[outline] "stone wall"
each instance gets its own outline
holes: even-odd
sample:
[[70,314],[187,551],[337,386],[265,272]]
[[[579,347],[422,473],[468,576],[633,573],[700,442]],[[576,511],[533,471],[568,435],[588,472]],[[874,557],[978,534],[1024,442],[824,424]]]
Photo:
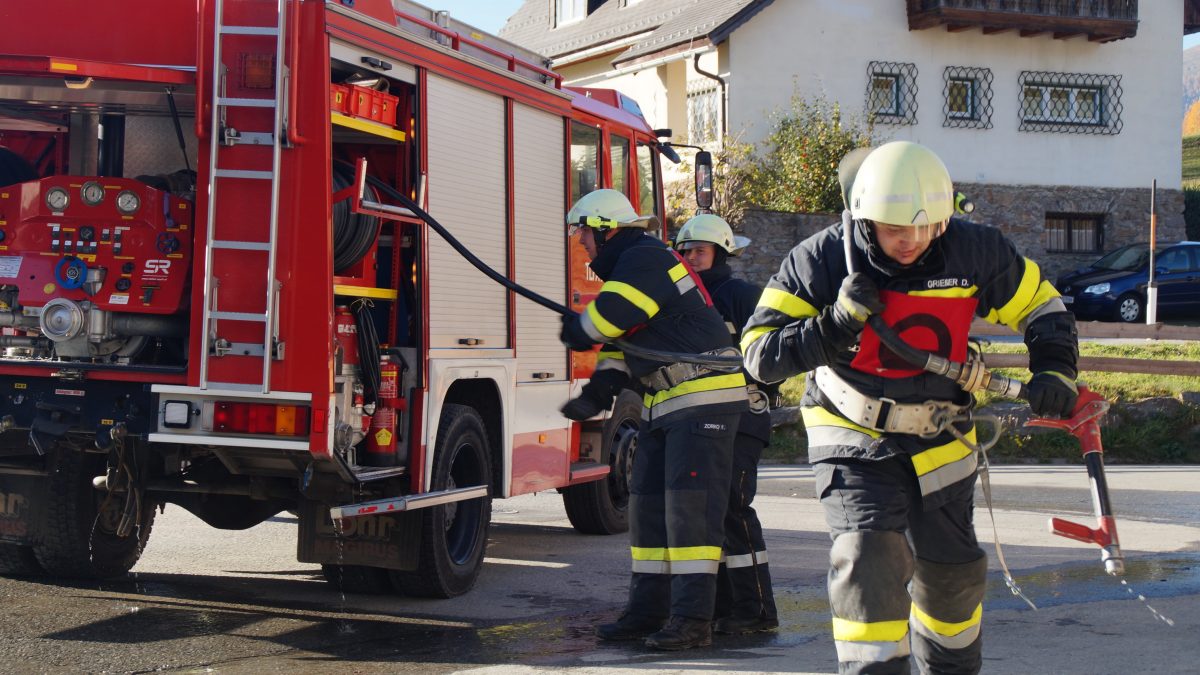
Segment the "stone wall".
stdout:
[[[1047,253],[1044,225],[1046,212],[1103,214],[1104,251],[1108,252],[1129,243],[1149,241],[1150,189],[991,185],[960,183],[955,186],[976,204],[975,212],[966,218],[999,227],[1015,244],[1022,254],[1038,262],[1047,278],[1053,280],[1059,275],[1090,263],[1099,257],[1098,253],[1075,254]],[[752,239],[752,244],[742,256],[732,259],[731,264],[739,275],[760,285],[766,283],[791,248],[808,236],[840,220],[839,214],[802,214],[766,211],[747,211],[742,221],[735,226],[736,231]],[[1161,245],[1186,239],[1182,191],[1159,189],[1156,196],[1158,217],[1157,239]]]

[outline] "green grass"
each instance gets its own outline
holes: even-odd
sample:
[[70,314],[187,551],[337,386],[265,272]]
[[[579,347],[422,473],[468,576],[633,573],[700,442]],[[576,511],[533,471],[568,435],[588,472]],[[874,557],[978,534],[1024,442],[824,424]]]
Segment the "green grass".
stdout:
[[[1200,391],[1200,378],[1188,377],[1087,371],[1081,375],[1091,389],[1112,402],[1108,420],[1120,420],[1120,424],[1105,424],[1103,433],[1106,461],[1126,463],[1200,463],[1200,407],[1185,405],[1177,411],[1138,419],[1127,414],[1130,404],[1154,397],[1178,397],[1182,392]],[[990,453],[993,460],[1024,462],[1081,462],[1077,440],[1063,432],[1026,433],[1009,428]],[[1200,360],[1200,343],[1172,343],[1102,344],[1085,342],[1080,345],[1081,355],[1104,357],[1193,361]],[[802,425],[777,428],[763,457],[786,462],[805,461],[807,447]],[[804,377],[794,377],[783,383],[781,392],[786,405],[797,405],[803,393]],[[984,353],[1025,353],[1024,344],[987,344]],[[1030,377],[1025,369],[999,369],[1002,374],[1023,379]],[[996,396],[978,395],[981,406],[996,402]]]
[[1182,177],[1184,187],[1193,187],[1200,186],[1200,136],[1191,136],[1183,139],[1182,144]]

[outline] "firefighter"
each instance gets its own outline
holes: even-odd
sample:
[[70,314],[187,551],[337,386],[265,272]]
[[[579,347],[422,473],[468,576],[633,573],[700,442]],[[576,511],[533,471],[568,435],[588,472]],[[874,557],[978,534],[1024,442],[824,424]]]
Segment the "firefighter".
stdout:
[[[911,654],[922,672],[977,673],[981,667],[981,615],[987,563],[972,526],[977,452],[937,420],[936,412],[951,416],[953,429],[972,444],[976,438],[968,413],[974,400],[949,380],[913,368],[879,346],[878,336],[863,324],[877,312],[911,345],[964,362],[970,322],[977,315],[1023,334],[1033,375],[1028,385],[1032,411],[1041,417],[1070,415],[1076,398],[1077,336],[1073,317],[1034,262],[1026,258],[996,229],[952,218],[954,189],[944,164],[930,149],[903,140],[880,146],[866,155],[848,191],[849,225],[829,227],[794,247],[766,288],[741,339],[749,375],[769,383],[808,372],[802,407],[816,483],[832,538],[828,587],[840,673],[908,673]],[[851,246],[844,248],[844,230],[850,230]]]
[[[715,632],[733,634],[758,632],[778,627],[778,621],[761,524],[752,505],[757,490],[757,466],[771,433],[770,403],[778,395],[778,387],[752,381],[748,386],[751,410],[740,417],[734,448],[732,480],[725,526],[724,560],[719,572]],[[750,242],[745,237],[735,236],[726,221],[714,214],[702,214],[689,219],[676,236],[675,247],[699,276],[735,341],[754,309],[762,288],[734,276],[727,258],[741,253]]]
[[680,353],[736,355],[727,330],[697,279],[673,250],[644,231],[658,222],[655,216],[639,217],[622,193],[604,188],[586,195],[570,210],[567,220],[572,232],[578,230],[593,271],[606,283],[581,315],[564,318],[561,340],[572,350],[585,352],[602,343],[595,375],[578,396],[563,407],[564,416],[584,421],[608,408],[621,387],[628,383],[645,392],[630,489],[632,575],[628,603],[617,621],[599,626],[596,633],[602,640],[645,640],[648,646],[673,651],[709,644],[735,433],[739,416],[748,409],[745,379],[741,372],[727,373],[684,362],[665,363],[623,353],[610,343],[620,338],[639,348]]

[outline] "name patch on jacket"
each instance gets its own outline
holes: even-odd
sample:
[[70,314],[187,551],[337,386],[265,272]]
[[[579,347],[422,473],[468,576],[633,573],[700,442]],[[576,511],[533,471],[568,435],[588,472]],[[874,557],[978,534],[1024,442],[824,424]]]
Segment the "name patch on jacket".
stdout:
[[[976,298],[953,298],[916,296],[884,290],[879,294],[886,307],[882,315],[883,319],[909,345],[960,363],[966,362],[969,332],[977,303]],[[868,325],[862,333],[859,352],[851,364],[857,370],[882,377],[893,378],[912,377],[923,372],[881,344],[878,334]]]

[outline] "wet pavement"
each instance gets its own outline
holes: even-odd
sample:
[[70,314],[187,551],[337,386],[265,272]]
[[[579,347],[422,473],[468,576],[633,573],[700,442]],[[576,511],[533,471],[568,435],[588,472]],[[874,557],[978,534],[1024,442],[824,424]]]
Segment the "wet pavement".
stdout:
[[[777,632],[747,636],[717,636],[713,648],[673,654],[654,652],[636,644],[598,645],[592,627],[619,614],[628,580],[627,537],[583,537],[572,532],[555,492],[497,501],[487,564],[475,591],[449,601],[341,594],[324,584],[318,566],[295,563],[295,520],[285,514],[243,533],[214,531],[180,509],[170,508],[157,522],[146,554],[129,580],[64,586],[47,580],[0,579],[0,596],[6,620],[0,627],[0,670],[7,672],[292,672],[503,673],[558,672],[619,674],[637,672],[833,672],[834,660],[824,584],[828,540],[807,467],[763,467],[758,508],[766,526],[782,626]],[[992,475],[997,524],[1007,559],[1019,585],[1041,608],[1034,612],[1006,589],[996,566],[986,509],[977,511],[976,526],[993,563],[984,617],[986,673],[1195,673],[1200,645],[1200,467],[1109,467],[1109,480],[1128,564],[1124,581],[1104,574],[1097,549],[1046,534],[1044,522],[1051,514],[1092,525],[1086,475],[1082,467],[1021,467],[999,467]]]

